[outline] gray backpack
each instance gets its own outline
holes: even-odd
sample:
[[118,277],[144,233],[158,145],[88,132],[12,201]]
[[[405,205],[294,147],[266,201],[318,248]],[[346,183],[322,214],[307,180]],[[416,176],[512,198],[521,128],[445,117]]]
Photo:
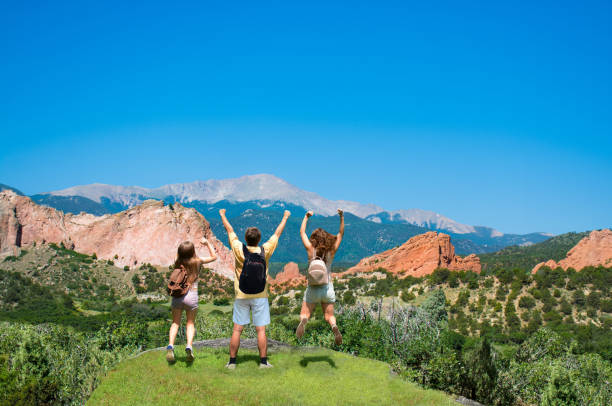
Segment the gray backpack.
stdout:
[[315,254],[308,267],[307,278],[309,286],[318,286],[325,285],[329,283],[329,276],[326,263],[319,257],[316,256],[316,249]]

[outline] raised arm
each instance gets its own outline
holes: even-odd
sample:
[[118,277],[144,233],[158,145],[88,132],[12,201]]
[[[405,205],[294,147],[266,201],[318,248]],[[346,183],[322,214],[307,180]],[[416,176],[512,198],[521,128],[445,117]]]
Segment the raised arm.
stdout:
[[212,245],[207,239],[203,237],[201,241],[202,244],[207,246],[210,253],[210,257],[206,257],[200,258],[204,264],[212,262],[216,260],[217,256],[213,246]]
[[305,215],[302,222],[300,230],[300,235],[304,246],[307,252],[309,258],[311,258],[314,254],[314,249],[306,233],[306,229],[309,218],[313,215],[313,211],[308,211]]
[[283,218],[277,228],[274,234],[279,239],[284,230],[287,221],[290,216],[290,211],[286,210],[284,212]]
[[235,232],[234,231],[233,228],[229,222],[226,216],[226,209],[220,209],[219,211],[220,217],[221,215],[222,222],[225,228],[228,235]]
[[344,210],[338,209],[338,213],[340,217],[340,226],[338,234],[336,236],[336,241],[334,247],[334,253],[338,250],[344,234],[344,227],[345,225],[343,211]]

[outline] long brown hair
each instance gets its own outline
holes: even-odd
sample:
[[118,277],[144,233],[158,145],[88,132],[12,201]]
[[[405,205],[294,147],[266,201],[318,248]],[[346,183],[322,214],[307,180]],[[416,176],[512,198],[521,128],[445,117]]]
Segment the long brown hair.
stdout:
[[187,272],[192,283],[197,279],[199,273],[200,261],[195,252],[195,248],[193,243],[189,241],[185,241],[180,244],[177,251],[177,257],[175,261],[174,266],[176,268],[180,267],[181,265],[184,266]]
[[327,255],[330,253],[333,253],[334,247],[336,240],[336,236],[333,235],[321,228],[316,228],[312,233],[310,237],[310,241],[313,246],[315,250],[315,256],[321,258],[325,260]]

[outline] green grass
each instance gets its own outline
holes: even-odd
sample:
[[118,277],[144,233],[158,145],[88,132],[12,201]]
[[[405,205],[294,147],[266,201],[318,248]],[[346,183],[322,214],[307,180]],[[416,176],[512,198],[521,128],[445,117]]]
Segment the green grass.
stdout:
[[88,405],[139,405],[146,404],[169,405],[317,405],[397,405],[456,405],[451,397],[441,392],[423,389],[396,376],[391,376],[389,365],[381,362],[352,356],[324,349],[309,350],[297,349],[275,352],[268,358],[275,368],[261,371],[258,367],[259,358],[256,352],[243,350],[239,352],[237,369],[233,371],[225,370],[224,365],[227,361],[227,349],[203,349],[196,352],[196,361],[190,365],[185,362],[184,351],[182,347],[176,350],[177,363],[171,366],[166,363],[163,352],[153,351],[122,363],[107,375],[88,401]]

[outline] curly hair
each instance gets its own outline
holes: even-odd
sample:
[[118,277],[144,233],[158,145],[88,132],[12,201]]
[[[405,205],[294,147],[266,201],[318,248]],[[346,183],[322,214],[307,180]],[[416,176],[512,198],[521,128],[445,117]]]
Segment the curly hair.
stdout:
[[313,246],[315,250],[315,256],[324,259],[329,253],[333,253],[334,247],[336,240],[336,236],[333,235],[321,228],[316,228],[312,233],[310,237],[310,241]]

